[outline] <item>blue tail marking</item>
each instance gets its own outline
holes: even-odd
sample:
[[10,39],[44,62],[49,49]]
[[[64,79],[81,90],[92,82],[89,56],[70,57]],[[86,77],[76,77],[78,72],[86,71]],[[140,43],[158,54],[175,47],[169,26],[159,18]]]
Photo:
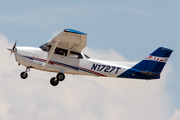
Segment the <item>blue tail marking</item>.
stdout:
[[158,79],[160,78],[160,74],[162,71],[165,65],[168,60],[168,59],[173,51],[173,50],[167,48],[161,47],[160,47],[153,52],[147,57],[146,58],[135,65],[130,69],[129,69],[117,77],[133,78],[142,79]]

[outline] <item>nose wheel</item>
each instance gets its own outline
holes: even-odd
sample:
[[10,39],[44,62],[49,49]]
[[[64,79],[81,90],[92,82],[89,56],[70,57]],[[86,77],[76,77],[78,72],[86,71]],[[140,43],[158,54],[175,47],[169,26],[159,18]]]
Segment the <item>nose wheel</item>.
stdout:
[[57,86],[59,83],[59,81],[63,81],[65,79],[65,75],[62,73],[58,73],[56,76],[56,77],[51,78],[50,83],[52,86]]
[[25,71],[20,74],[20,76],[22,79],[26,79],[28,76],[27,72],[31,71],[30,70],[28,66]]
[[29,75],[25,72],[22,72],[20,75],[22,79],[26,79],[28,76]]

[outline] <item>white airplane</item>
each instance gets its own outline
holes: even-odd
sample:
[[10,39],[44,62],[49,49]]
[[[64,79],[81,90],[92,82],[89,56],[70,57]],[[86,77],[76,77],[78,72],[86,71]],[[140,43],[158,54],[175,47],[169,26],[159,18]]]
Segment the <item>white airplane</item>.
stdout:
[[126,78],[143,79],[147,80],[154,79],[160,79],[160,74],[167,61],[171,54],[173,50],[164,47],[160,47],[152,53],[147,57],[141,61],[136,63],[129,62],[109,61],[100,60],[92,59],[85,54],[81,52],[86,45],[87,39],[87,34],[76,30],[70,29],[65,29],[63,31],[51,40],[50,42],[43,45],[38,48],[32,47],[16,47],[16,41],[12,49],[7,49],[13,53],[14,53],[16,61],[20,64],[26,67],[26,70],[20,74],[22,79],[26,79],[28,76],[27,72],[32,68],[44,71],[55,72],[57,73],[56,77],[52,77],[50,81],[51,85],[55,86],[58,85],[59,81],[63,81],[65,78],[64,74],[85,75],[121,78]]

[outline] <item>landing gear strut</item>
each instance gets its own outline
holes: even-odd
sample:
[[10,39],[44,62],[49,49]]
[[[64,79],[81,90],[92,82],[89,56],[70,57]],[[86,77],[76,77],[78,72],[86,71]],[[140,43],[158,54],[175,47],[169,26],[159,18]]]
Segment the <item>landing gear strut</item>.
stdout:
[[62,73],[58,73],[56,76],[56,77],[51,78],[50,83],[52,86],[57,86],[59,83],[59,81],[63,81],[65,79],[65,75]]
[[28,66],[25,71],[20,74],[20,76],[22,79],[26,79],[28,76],[27,72],[31,71],[30,70]]

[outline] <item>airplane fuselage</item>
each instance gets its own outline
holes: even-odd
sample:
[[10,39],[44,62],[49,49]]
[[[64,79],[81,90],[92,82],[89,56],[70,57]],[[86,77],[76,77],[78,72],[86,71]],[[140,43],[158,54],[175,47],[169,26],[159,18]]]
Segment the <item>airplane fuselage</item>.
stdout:
[[97,76],[108,77],[117,77],[124,72],[129,69],[137,63],[125,62],[121,62],[109,61],[92,59],[90,58],[86,55],[82,53],[78,53],[81,54],[81,58],[77,58],[76,56],[70,55],[72,54],[70,53],[75,51],[67,50],[67,56],[53,53],[52,57],[47,66],[44,66],[45,63],[47,59],[48,53],[49,52],[44,51],[40,48],[30,47],[17,47],[17,50],[14,52],[15,56],[17,62],[27,67],[45,71],[54,72],[58,73],[61,72],[66,74],[85,75]]

